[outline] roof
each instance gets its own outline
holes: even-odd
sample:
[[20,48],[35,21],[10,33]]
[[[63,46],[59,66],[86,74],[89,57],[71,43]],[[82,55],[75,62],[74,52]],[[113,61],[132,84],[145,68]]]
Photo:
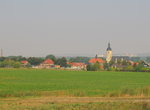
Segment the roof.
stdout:
[[42,63],[47,64],[54,64],[54,63],[51,59],[47,59]]
[[25,60],[24,60],[20,62],[23,64],[27,64],[29,62]]
[[105,61],[99,58],[94,58],[90,60],[89,59],[89,63],[97,63],[95,62],[101,63],[105,63]]

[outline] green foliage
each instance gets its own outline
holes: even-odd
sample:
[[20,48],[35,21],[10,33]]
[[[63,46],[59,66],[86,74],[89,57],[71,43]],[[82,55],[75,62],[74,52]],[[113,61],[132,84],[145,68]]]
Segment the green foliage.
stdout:
[[15,61],[19,61],[26,60],[26,58],[21,56],[9,56],[7,57],[6,58],[6,59],[10,59]]
[[[113,66],[111,65],[115,64],[115,61],[111,60],[109,63],[109,66]],[[107,63],[106,62],[106,64],[107,64]]]
[[73,57],[69,59],[69,62],[79,62],[86,63],[87,64],[90,59],[89,57]]
[[134,67],[130,65],[128,65],[125,69],[125,70],[130,71],[134,71]]
[[4,61],[0,63],[0,67],[5,67],[10,68],[14,67],[12,68],[17,68],[21,67],[21,63],[20,62],[8,59],[4,60]]
[[104,68],[105,70],[109,70],[110,67],[108,63],[104,63]]
[[6,58],[4,57],[0,57],[0,62],[4,61]]
[[21,65],[21,63],[17,61],[18,62],[15,62],[11,65],[15,68],[19,68]]
[[134,67],[135,71],[139,72],[140,71],[141,71],[144,66],[141,64],[138,65]]
[[146,62],[149,62],[150,64],[150,56],[146,57]]
[[65,57],[61,57],[63,58],[60,58],[56,60],[56,64],[61,66],[62,67],[67,67],[68,66],[67,63],[67,59]]
[[35,66],[38,65],[44,61],[44,59],[42,58],[34,57],[30,57],[27,59],[30,64]]
[[87,67],[87,71],[99,71],[100,69],[100,64],[98,63],[94,63],[96,64],[88,64]]
[[136,62],[140,61],[142,59],[139,57],[131,57],[130,60]]
[[48,55],[44,58],[46,59],[50,59],[54,61],[55,63],[56,61],[57,60],[55,56],[50,54],[51,55]]

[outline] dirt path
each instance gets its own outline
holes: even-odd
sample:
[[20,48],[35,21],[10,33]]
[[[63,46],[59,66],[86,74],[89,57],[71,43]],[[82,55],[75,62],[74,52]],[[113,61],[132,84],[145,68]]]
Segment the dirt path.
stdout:
[[111,98],[95,97],[40,97],[36,98],[10,98],[0,99],[0,102],[9,103],[20,103],[18,104],[27,103],[25,104],[29,103],[28,104],[32,103],[32,104],[36,103],[34,104],[55,103],[87,103],[102,102],[150,102],[150,98]]

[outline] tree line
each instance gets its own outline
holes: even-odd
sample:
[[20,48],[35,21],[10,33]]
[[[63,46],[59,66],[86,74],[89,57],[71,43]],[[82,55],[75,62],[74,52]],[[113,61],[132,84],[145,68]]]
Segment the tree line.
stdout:
[[21,61],[28,61],[28,65],[27,63],[26,67],[36,66],[40,65],[43,61],[47,59],[51,59],[54,63],[56,65],[60,65],[62,67],[69,67],[71,66],[66,63],[69,62],[79,62],[88,63],[88,62],[90,58],[88,57],[68,57],[70,58],[62,57],[56,57],[55,55],[50,54],[50,55],[45,56],[47,57],[30,57],[16,56],[0,57],[0,67],[9,67],[18,68],[22,66]]

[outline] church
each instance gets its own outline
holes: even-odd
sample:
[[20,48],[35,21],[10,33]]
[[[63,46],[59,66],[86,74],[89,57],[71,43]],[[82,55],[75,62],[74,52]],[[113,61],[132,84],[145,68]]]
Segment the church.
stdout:
[[106,56],[106,60],[104,60],[105,58],[102,58],[97,55],[95,56],[96,57],[89,60],[89,64],[95,65],[93,64],[98,63],[100,64],[100,68],[103,69],[104,69],[104,63],[109,63],[112,59],[112,50],[109,42],[108,45],[108,46],[106,50]]
[[112,50],[110,46],[110,43],[108,43],[108,47],[106,51],[106,62],[109,63],[111,61],[112,57]]
[[[96,55],[95,58],[91,59],[89,62],[89,63],[93,63],[93,64],[97,62],[100,63],[105,63],[105,61],[103,59],[105,59],[106,57],[106,61],[108,64],[112,59],[112,50],[109,42],[108,45],[108,46],[106,50],[105,58],[101,57],[98,56],[100,55]],[[102,59],[101,59],[101,58],[102,58]]]

